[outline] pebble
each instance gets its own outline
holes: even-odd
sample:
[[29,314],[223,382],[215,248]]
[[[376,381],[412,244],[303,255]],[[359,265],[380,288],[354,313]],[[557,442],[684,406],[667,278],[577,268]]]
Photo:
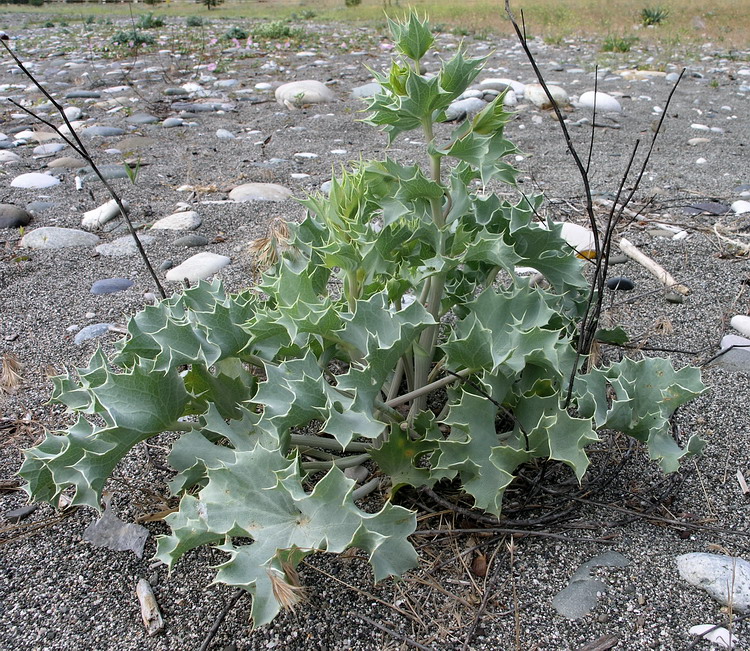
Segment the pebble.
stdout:
[[192,233],[176,239],[173,243],[175,246],[194,247],[204,246],[208,244],[209,240],[205,237],[196,233]]
[[627,291],[631,291],[635,286],[633,282],[629,279],[625,277],[614,277],[607,279],[606,284],[609,289],[614,290]]
[[292,191],[285,187],[277,184],[269,183],[247,183],[236,187],[229,192],[229,199],[237,202],[254,201],[284,201],[292,196]]
[[75,335],[74,342],[77,346],[88,340],[99,337],[107,333],[112,324],[108,323],[98,323],[85,326]]
[[67,106],[63,111],[63,112],[69,121],[75,121],[79,119],[82,115],[82,109],[76,106]]
[[717,202],[698,202],[691,205],[683,210],[688,215],[694,215],[706,213],[719,216],[725,215],[730,211],[730,207],[725,204]]
[[484,100],[477,98],[468,98],[466,99],[458,100],[450,104],[445,111],[445,120],[452,121],[461,120],[467,117],[471,117],[484,109],[488,105]]
[[582,94],[579,99],[579,105],[585,108],[592,109],[596,108],[596,112],[611,112],[622,113],[622,108],[617,99],[606,93],[600,92],[589,91]]
[[730,207],[733,212],[737,214],[744,214],[750,212],[750,201],[740,200],[736,200],[738,201],[733,202]]
[[57,177],[47,174],[35,172],[25,173],[15,177],[11,182],[11,187],[27,189],[43,189],[57,185],[61,182]]
[[65,99],[97,99],[101,97],[100,93],[96,91],[82,90],[74,90],[69,92],[65,95]]
[[181,118],[172,117],[165,119],[162,123],[162,128],[171,128],[183,126],[185,125],[185,121]]
[[81,133],[85,136],[90,137],[110,137],[123,135],[127,132],[123,129],[118,127],[104,126],[92,126],[83,129]]
[[33,230],[25,234],[20,243],[22,247],[34,249],[55,249],[73,247],[86,247],[96,245],[99,241],[99,237],[92,233],[80,230],[74,229],[54,227],[42,227]]
[[[101,255],[107,257],[129,257],[137,255],[139,253],[132,235],[125,235],[107,243],[96,246],[96,251]],[[156,241],[156,237],[146,234],[139,234],[138,237],[141,243],[144,248]]]
[[155,145],[157,141],[153,138],[141,136],[133,136],[124,139],[117,143],[117,149],[121,152],[129,152]]
[[150,114],[146,113],[136,113],[126,118],[126,122],[130,124],[139,125],[144,125],[151,124],[159,122],[158,118]]
[[40,157],[46,157],[51,156],[55,154],[64,149],[65,149],[66,145],[61,143],[48,143],[39,145],[33,149],[33,155]]
[[[84,213],[81,224],[83,228],[90,230],[95,230],[100,228],[105,224],[121,214],[118,206],[114,199],[113,199],[96,208]],[[123,201],[123,206],[128,212],[129,208],[127,202]]]
[[[118,164],[97,165],[99,172],[105,180],[130,179],[128,170],[124,165]],[[84,184],[99,180],[99,176],[95,173],[91,167],[87,165],[78,172],[83,175],[81,180]]]
[[192,283],[209,277],[231,262],[229,257],[209,252],[201,252],[189,258],[179,265],[169,270],[166,275],[166,279],[170,281],[182,282],[185,278]]
[[226,129],[220,128],[215,133],[216,137],[220,139],[236,139],[236,135],[230,131]]
[[95,281],[90,288],[90,293],[96,295],[111,294],[123,291],[134,285],[133,281],[125,278],[111,278]]
[[382,91],[382,88],[380,84],[376,82],[372,82],[353,88],[350,94],[352,98],[366,99],[374,96]]
[[684,554],[676,557],[677,568],[682,579],[694,586],[702,588],[713,598],[724,605],[731,605],[735,612],[745,613],[750,611],[750,563],[741,558],[701,552]]
[[483,90],[496,90],[501,92],[510,87],[519,98],[525,94],[525,84],[508,78],[486,78],[479,82],[479,88]]
[[86,164],[83,160],[73,157],[61,157],[47,163],[47,167],[53,169],[79,169],[85,166]]
[[304,105],[309,104],[325,103],[333,101],[335,97],[334,93],[326,86],[320,82],[312,80],[303,80],[284,84],[278,87],[275,92],[276,102],[288,108],[298,108]]
[[750,336],[750,316],[742,315],[737,315],[732,317],[730,321],[730,325],[742,334],[746,336]]
[[720,344],[720,355],[711,360],[710,365],[719,366],[731,371],[748,373],[750,370],[750,339],[736,335],[728,334],[723,337]]
[[25,210],[12,204],[0,203],[0,228],[17,228],[28,225],[32,219],[32,215]]
[[156,221],[150,228],[158,230],[194,230],[200,226],[202,221],[197,212],[193,211],[184,211],[172,214]]
[[702,144],[704,144],[710,142],[710,139],[706,138],[696,137],[698,138],[692,138],[687,141],[687,144],[691,146],[696,146]]
[[13,163],[18,162],[22,159],[19,155],[13,152],[2,150],[0,153],[0,163]]
[[[540,84],[526,84],[524,94],[526,99],[539,108],[544,109],[548,109],[553,108],[543,88]],[[555,101],[560,107],[568,106],[570,102],[567,92],[559,86],[547,84],[547,88]]]

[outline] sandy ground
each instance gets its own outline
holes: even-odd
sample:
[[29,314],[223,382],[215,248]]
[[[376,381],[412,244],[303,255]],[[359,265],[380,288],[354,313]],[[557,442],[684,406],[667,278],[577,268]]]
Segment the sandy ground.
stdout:
[[[680,553],[717,550],[748,557],[748,503],[734,476],[750,470],[750,414],[746,375],[711,366],[703,372],[710,391],[675,415],[675,427],[683,441],[694,432],[708,440],[706,453],[665,484],[640,447],[633,448],[596,503],[578,503],[566,522],[541,530],[560,536],[515,535],[512,555],[507,534],[415,536],[423,564],[402,581],[372,586],[367,564],[358,559],[314,558],[301,572],[309,602],[259,631],[250,630],[248,597],[234,606],[211,644],[214,649],[331,649],[460,648],[485,649],[577,649],[603,636],[615,636],[620,648],[685,649],[690,625],[722,622],[727,616],[709,596],[679,580],[674,559]],[[283,183],[300,196],[330,178],[331,167],[354,157],[382,157],[386,138],[356,120],[362,102],[348,98],[351,89],[371,79],[363,64],[376,68],[388,62],[377,33],[320,26],[320,42],[250,57],[226,54],[216,78],[237,78],[246,92],[214,91],[236,105],[232,112],[188,115],[195,126],[165,130],[157,124],[129,129],[154,140],[135,154],[143,163],[136,184],[116,180],[117,189],[132,203],[134,221],[145,224],[174,211],[177,202],[189,201],[204,221],[198,232],[209,239],[207,249],[233,258],[220,275],[232,290],[253,281],[244,246],[276,216],[298,220],[303,210],[296,204],[218,204],[236,184],[251,181]],[[741,91],[743,62],[706,52],[675,55],[669,71],[690,67],[675,96],[637,196],[636,210],[652,201],[622,233],[692,290],[682,305],[667,302],[661,285],[634,261],[618,265],[611,272],[634,280],[635,291],[607,296],[607,315],[645,346],[669,349],[676,364],[700,364],[715,352],[733,314],[747,314],[748,261],[712,233],[714,223],[737,230],[734,239],[743,239],[749,221],[738,216],[685,215],[685,206],[711,199],[729,203],[740,198],[738,186],[750,183],[748,93]],[[82,540],[83,530],[96,516],[86,509],[60,514],[43,505],[17,525],[6,521],[0,529],[0,647],[7,649],[183,650],[199,648],[233,591],[210,583],[218,554],[210,548],[186,555],[171,575],[153,563],[154,537],[148,539],[144,557],[97,548]],[[0,231],[1,352],[14,354],[22,362],[24,383],[17,393],[1,398],[0,515],[25,504],[26,495],[14,488],[22,448],[33,444],[44,430],[63,427],[70,419],[49,398],[48,370],[84,364],[99,342],[108,351],[117,335],[74,345],[75,328],[101,321],[123,323],[155,288],[140,259],[96,257],[90,249],[20,252],[18,230]],[[136,108],[163,117],[179,114],[163,91],[212,72],[192,68],[205,60],[140,54],[131,67],[88,55],[85,45],[65,53],[30,28],[15,45],[56,92],[127,84]],[[506,132],[520,147],[523,192],[544,191],[552,215],[582,223],[580,182],[554,119],[532,107],[521,106]],[[595,192],[606,199],[615,191],[636,139],[641,156],[653,134],[654,106],[663,107],[671,85],[660,78],[644,81],[603,81],[600,89],[619,95],[624,114],[595,131],[591,180]],[[53,203],[28,226],[79,227],[81,214],[108,199],[99,185],[75,192],[72,172],[62,173],[63,184],[37,192],[9,187],[15,174],[42,169],[47,160],[32,158],[31,145],[15,149],[22,162],[0,169],[0,202],[23,206],[35,199]],[[111,485],[116,513],[126,520],[157,509],[169,475],[153,466],[141,445],[121,464]],[[574,621],[559,616],[550,603],[582,563],[610,549],[628,558],[628,567],[597,570],[607,588],[589,615]],[[549,81],[560,83],[572,95],[591,89],[597,48],[581,42],[554,47],[535,42],[534,50]],[[340,99],[330,105],[289,112],[253,85],[305,78],[327,81]],[[513,41],[468,42],[470,52],[491,53],[487,75],[533,81],[531,70]],[[151,581],[167,627],[160,637],[146,638],[134,592],[139,577]],[[194,252],[173,244],[176,234],[160,233],[148,252],[155,265],[184,259]],[[617,466],[628,445],[614,438],[593,455],[592,478]],[[97,297],[88,291],[93,281],[111,277],[129,277],[136,284],[125,292]],[[476,528],[470,517],[437,514],[425,519],[421,528]],[[591,127],[572,124],[588,114],[579,109],[568,113],[573,139],[586,153]],[[674,223],[689,231],[689,238],[677,241],[652,235],[654,221]],[[477,553],[457,554],[479,544],[492,562],[485,578],[467,570]],[[123,115],[77,101],[98,124],[123,125]],[[3,103],[0,133],[33,124]],[[388,153],[405,161],[420,155],[421,146],[402,137]],[[120,162],[122,155],[107,152],[120,138],[92,141],[99,163]],[[426,495],[405,495],[402,501],[425,514],[444,510]],[[4,57],[0,84],[27,85]],[[621,55],[621,67],[648,62],[648,51]],[[445,34],[435,48],[448,57],[457,38]],[[508,527],[540,509],[509,514]],[[219,127],[239,135],[234,141],[215,138]],[[275,60],[280,70],[264,72],[259,64]],[[20,87],[3,89],[2,95],[27,96]],[[695,130],[693,123],[720,128],[724,133]],[[201,189],[195,194],[175,191],[185,183]],[[165,533],[165,524],[149,523],[151,534]],[[298,152],[315,152],[319,158],[294,160]],[[738,622],[735,634],[748,637],[744,622]],[[314,57],[297,57],[299,50],[314,50]],[[661,520],[637,516],[646,509]],[[105,242],[123,232],[101,234]],[[708,142],[688,145],[697,136]],[[613,360],[620,351],[604,351]]]

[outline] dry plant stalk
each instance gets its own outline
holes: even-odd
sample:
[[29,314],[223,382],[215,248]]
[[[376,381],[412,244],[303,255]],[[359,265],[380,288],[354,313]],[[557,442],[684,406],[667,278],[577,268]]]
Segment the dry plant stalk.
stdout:
[[276,217],[271,222],[268,228],[266,236],[251,241],[248,246],[248,252],[255,260],[255,267],[261,271],[268,269],[275,264],[283,253],[288,248],[289,240],[289,231],[287,223],[281,217]]
[[13,394],[21,387],[24,381],[20,373],[23,365],[15,354],[11,353],[6,353],[2,358],[2,369],[0,372],[0,394]]
[[281,564],[286,567],[283,578],[279,572],[272,570],[267,570],[274,596],[284,610],[288,610],[295,613],[296,605],[307,600],[305,589],[301,586],[298,573],[292,566],[286,563]]

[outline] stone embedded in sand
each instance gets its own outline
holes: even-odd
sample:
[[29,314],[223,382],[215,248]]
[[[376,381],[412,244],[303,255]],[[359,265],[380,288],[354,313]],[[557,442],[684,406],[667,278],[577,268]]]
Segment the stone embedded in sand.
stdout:
[[73,247],[86,247],[96,245],[99,241],[99,237],[95,234],[80,230],[55,227],[43,227],[28,232],[22,239],[20,244],[22,247],[34,249],[55,249]]
[[729,334],[724,336],[721,341],[721,350],[720,354],[710,361],[710,365],[719,366],[731,371],[742,372],[746,373],[750,372],[750,339],[736,335]]
[[179,265],[169,270],[166,275],[166,280],[180,282],[186,279],[191,282],[195,282],[209,277],[231,262],[229,257],[209,252],[201,252],[189,258]]
[[750,213],[750,201],[738,200],[733,202],[730,207],[733,212],[737,214],[741,214]]
[[479,88],[482,90],[496,90],[502,92],[508,88],[512,89],[516,96],[523,96],[525,91],[525,84],[508,78],[488,78],[479,82]]
[[82,135],[89,137],[110,137],[123,135],[127,132],[123,129],[118,127],[104,126],[98,126],[94,126],[88,127],[82,130]]
[[739,332],[746,336],[750,336],[750,316],[742,315],[737,315],[731,318],[730,325],[734,328]]
[[0,228],[17,228],[28,225],[32,219],[32,215],[27,211],[12,204],[0,203]]
[[275,96],[276,102],[289,108],[300,107],[306,104],[326,103],[334,100],[336,95],[326,86],[320,82],[313,80],[303,80],[284,84],[276,89]]
[[157,141],[153,138],[142,136],[131,136],[133,137],[126,138],[116,144],[116,148],[123,152],[127,152],[155,145]]
[[81,117],[82,113],[82,109],[76,106],[67,106],[63,111],[65,115],[69,121],[73,121],[77,120]]
[[60,183],[60,181],[57,177],[42,173],[33,172],[19,175],[12,180],[10,186],[13,187],[27,189],[41,189],[51,187]]
[[482,111],[488,104],[481,99],[473,97],[470,97],[465,99],[459,100],[452,103],[445,109],[446,120],[451,121],[464,119],[466,117],[471,117]]
[[711,597],[725,605],[731,604],[734,611],[743,613],[750,612],[750,563],[741,558],[709,553],[690,553],[677,556],[676,561],[680,576],[687,582],[708,592]]
[[217,138],[227,140],[236,139],[236,135],[230,131],[226,129],[221,128],[217,130],[215,134]]
[[76,335],[73,342],[78,345],[82,344],[83,342],[103,335],[107,333],[112,324],[108,323],[98,323],[89,325],[81,329]]
[[644,80],[657,77],[666,77],[667,73],[662,71],[629,69],[617,71],[617,72],[623,79],[630,80]]
[[382,91],[382,86],[376,82],[372,82],[354,88],[351,92],[351,97],[363,99],[370,98]]
[[[524,91],[524,95],[526,99],[539,108],[544,109],[549,109],[553,107],[543,88],[540,84],[526,84]],[[559,86],[553,85],[547,85],[547,88],[558,106],[563,107],[570,105],[569,96],[565,90]]]
[[201,225],[202,221],[197,212],[193,211],[183,211],[168,216],[158,220],[152,225],[151,229],[164,230],[193,230],[197,228]]
[[579,99],[579,105],[584,108],[594,109],[598,112],[622,112],[622,108],[617,99],[606,93],[600,92],[589,91],[582,94]]
[[13,163],[18,162],[22,159],[18,154],[5,150],[0,150],[0,163]]
[[[82,220],[82,227],[91,230],[96,230],[120,214],[119,208],[115,200],[111,200],[96,208],[84,213]],[[123,202],[124,209],[128,210],[127,202]]]
[[256,201],[274,201],[278,202],[286,200],[292,196],[292,191],[285,187],[277,184],[269,183],[247,183],[236,187],[229,193],[229,198],[237,202]]
[[93,283],[90,289],[90,293],[97,295],[111,294],[123,291],[133,286],[133,281],[126,278],[108,278],[106,279],[98,280]]
[[101,94],[97,91],[92,91],[80,89],[81,90],[74,90],[69,92],[65,94],[65,99],[97,99],[101,97]]
[[61,143],[49,143],[45,144],[39,145],[33,149],[33,155],[41,157],[51,156],[66,148],[66,145]]
[[[98,245],[96,248],[97,253],[106,257],[127,257],[134,256],[139,252],[131,234],[116,239],[111,242]],[[140,234],[138,236],[142,246],[146,247],[154,242],[156,238],[150,235]]]
[[159,122],[159,118],[147,113],[138,112],[126,118],[126,122],[130,124],[138,125],[142,125],[153,124]]
[[73,157],[62,157],[46,163],[48,168],[57,169],[79,169],[85,166],[87,164],[80,159]]

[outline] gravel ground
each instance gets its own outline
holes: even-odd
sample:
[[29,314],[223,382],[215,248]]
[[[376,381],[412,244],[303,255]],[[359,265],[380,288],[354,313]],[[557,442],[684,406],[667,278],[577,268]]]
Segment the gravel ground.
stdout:
[[[652,501],[665,486],[643,449],[635,447],[596,505],[580,503],[565,525],[547,529],[561,538],[530,535],[510,537],[491,534],[415,537],[423,563],[402,581],[373,586],[367,564],[356,558],[313,557],[300,573],[310,600],[265,628],[251,631],[247,597],[232,608],[213,641],[212,649],[331,649],[462,648],[476,617],[480,618],[466,649],[577,649],[604,636],[614,636],[622,649],[686,649],[691,625],[724,621],[721,605],[678,578],[674,557],[685,552],[721,550],[748,558],[748,503],[734,475],[750,471],[750,409],[746,375],[711,366],[703,371],[711,390],[675,415],[680,437],[698,433],[709,442],[703,457],[687,461],[661,506]],[[301,196],[330,178],[330,168],[350,158],[383,156],[386,138],[355,120],[363,104],[348,97],[351,89],[371,79],[363,64],[377,68],[388,62],[376,31],[317,25],[318,42],[247,56],[225,53],[217,78],[234,78],[264,103],[241,101],[243,94],[223,90],[236,111],[187,116],[196,126],[170,130],[152,124],[134,130],[154,141],[136,153],[143,163],[136,183],[116,181],[139,223],[173,213],[177,202],[189,201],[200,214],[210,250],[233,258],[220,275],[233,290],[253,281],[244,248],[276,216],[297,220],[303,212],[295,203],[218,203],[235,184],[252,181],[282,183]],[[618,265],[611,272],[633,279],[635,291],[607,296],[607,314],[646,346],[669,349],[676,364],[699,364],[713,355],[734,314],[748,314],[748,263],[711,232],[717,222],[744,238],[748,221],[738,216],[686,215],[684,207],[710,199],[731,203],[750,180],[748,92],[741,91],[750,52],[728,57],[709,48],[673,55],[666,70],[689,69],[676,93],[634,206],[644,211],[622,233],[692,290],[683,304],[668,303],[660,284],[633,261]],[[96,514],[86,509],[60,514],[45,504],[17,525],[5,522],[0,529],[0,649],[178,650],[198,648],[233,592],[210,581],[219,553],[207,548],[187,555],[170,575],[151,560],[155,538],[149,537],[143,558],[91,546],[81,535]],[[98,344],[110,351],[116,335],[74,345],[74,327],[101,321],[121,322],[144,304],[143,294],[156,289],[139,259],[96,256],[86,249],[29,252],[26,260],[17,260],[18,231],[0,230],[1,352],[15,354],[23,364],[24,385],[17,393],[1,398],[0,515],[25,504],[25,494],[13,488],[23,449],[37,440],[44,428],[58,429],[70,421],[58,406],[47,404],[51,387],[47,372],[85,363]],[[176,115],[163,91],[211,72],[192,68],[207,59],[142,54],[128,62],[106,60],[82,38],[72,51],[60,51],[57,29],[20,29],[20,22],[1,26],[22,36],[14,45],[56,92],[128,84],[137,109],[164,116]],[[545,192],[552,215],[582,223],[579,179],[554,119],[533,107],[521,106],[506,131],[521,149],[522,190]],[[605,198],[615,191],[636,139],[642,156],[671,85],[658,78],[644,81],[602,81],[601,90],[619,95],[624,114],[595,131],[591,178],[594,191]],[[54,203],[28,226],[79,227],[81,214],[108,199],[100,186],[75,192],[71,171],[57,187],[36,192],[9,187],[18,173],[41,169],[46,161],[33,159],[30,146],[16,149],[23,161],[0,169],[0,202],[24,205],[37,198]],[[556,48],[534,41],[534,51],[549,82],[559,82],[572,95],[591,89],[596,61],[615,69],[649,64],[650,51],[636,51],[605,62],[592,43],[570,42]],[[124,520],[158,509],[168,476],[152,465],[143,446],[138,446],[115,471],[113,507]],[[558,615],[550,603],[581,564],[609,549],[629,558],[629,566],[596,570],[607,587],[590,614],[572,622]],[[290,112],[253,90],[255,83],[308,78],[329,83],[339,98],[334,104]],[[469,41],[469,52],[490,53],[487,75],[533,81],[531,70],[513,41]],[[162,636],[146,638],[133,588],[141,577],[150,580],[167,625]],[[174,245],[175,234],[160,233],[147,252],[156,265],[169,258],[178,263],[192,252]],[[628,443],[614,438],[593,454],[592,475],[605,472],[621,459]],[[88,291],[93,281],[116,276],[132,278],[134,286],[122,293],[95,297]],[[586,153],[591,126],[574,126],[587,113],[580,108],[567,114],[573,140]],[[477,554],[456,555],[482,542],[491,566],[483,579],[467,570]],[[655,220],[677,224],[691,234],[677,242],[650,234]],[[33,124],[5,103],[1,106],[0,133]],[[471,518],[427,517],[421,527],[476,528]],[[404,161],[418,157],[422,146],[402,137],[388,153]],[[94,102],[79,104],[100,124],[122,124],[122,113],[109,114]],[[694,522],[693,529],[632,516],[618,509],[652,510],[656,517]],[[123,156],[106,152],[118,139],[92,141],[98,162],[119,162]],[[0,84],[27,84],[4,58]],[[420,501],[422,511],[442,509],[424,496],[406,496],[405,505]],[[435,48],[447,57],[457,38],[444,34]],[[219,127],[240,135],[235,141],[215,138]],[[750,636],[743,621],[734,626],[739,639]],[[280,69],[266,73],[259,64],[274,60]],[[162,523],[147,524],[152,535],[167,531]],[[695,130],[695,123],[722,129],[724,133]],[[319,158],[294,160],[298,152],[315,152]],[[185,183],[200,189],[195,193],[175,191]],[[16,87],[1,93],[35,97]],[[691,147],[687,141],[700,135],[709,141]],[[298,57],[299,50],[314,51],[314,57]]]

